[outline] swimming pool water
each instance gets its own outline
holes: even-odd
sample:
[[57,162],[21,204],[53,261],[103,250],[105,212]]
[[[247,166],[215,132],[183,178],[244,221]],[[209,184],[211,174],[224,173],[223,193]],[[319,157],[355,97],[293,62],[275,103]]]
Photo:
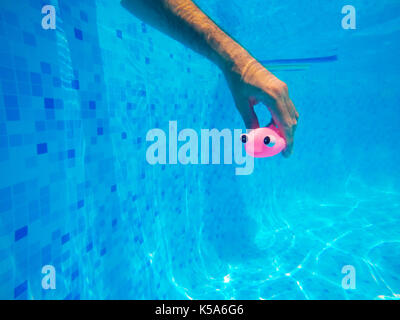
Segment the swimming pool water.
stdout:
[[[301,115],[296,135],[294,154],[288,159],[277,157],[256,160],[253,175],[235,176],[234,165],[151,165],[146,162],[146,133],[153,128],[168,130],[169,121],[177,121],[178,129],[192,128],[199,132],[201,128],[243,128],[222,73],[208,61],[132,16],[114,0],[49,1],[57,10],[56,30],[44,30],[41,26],[41,0],[2,1],[0,8],[0,298],[6,299],[398,299],[400,294],[400,157],[399,102],[400,2],[395,0],[377,1],[267,1],[196,1],[198,5],[288,85],[291,97]],[[352,4],[357,11],[357,30],[344,30],[341,25],[342,6]],[[41,269],[50,264],[56,269],[56,290],[43,290]],[[356,272],[356,289],[344,289],[342,267],[352,265]],[[267,123],[267,112],[258,105],[257,110]]]

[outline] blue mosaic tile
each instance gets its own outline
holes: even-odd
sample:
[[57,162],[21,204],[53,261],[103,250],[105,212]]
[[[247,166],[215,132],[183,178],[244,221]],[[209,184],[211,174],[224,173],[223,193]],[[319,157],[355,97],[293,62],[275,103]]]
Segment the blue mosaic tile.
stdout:
[[54,99],[50,98],[45,98],[44,101],[44,107],[47,109],[54,109]]
[[17,298],[18,297],[25,292],[26,292],[26,291],[28,287],[28,283],[29,282],[25,281],[19,285],[16,288],[15,286],[14,293],[14,298]]
[[83,35],[82,30],[75,28],[74,30],[75,38],[81,40],[83,40]]
[[51,65],[48,63],[44,62],[40,62],[41,69],[42,73],[47,74],[51,74]]
[[31,33],[27,32],[23,32],[23,37],[24,43],[30,46],[35,47],[36,45],[36,37]]
[[15,231],[15,241],[18,241],[23,238],[27,236],[28,234],[28,226],[25,226]]
[[37,145],[37,153],[38,155],[47,153],[48,149],[47,148],[47,143],[41,143]]

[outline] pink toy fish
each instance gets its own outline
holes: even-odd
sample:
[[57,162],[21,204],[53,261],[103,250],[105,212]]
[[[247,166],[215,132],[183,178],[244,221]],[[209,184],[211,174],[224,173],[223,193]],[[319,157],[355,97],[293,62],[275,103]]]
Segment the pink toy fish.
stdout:
[[272,124],[267,127],[258,128],[253,130],[247,134],[243,134],[241,137],[242,142],[245,143],[245,149],[247,153],[252,156],[257,158],[270,157],[275,155],[279,153],[286,147],[286,143],[284,138],[280,134],[277,128]]

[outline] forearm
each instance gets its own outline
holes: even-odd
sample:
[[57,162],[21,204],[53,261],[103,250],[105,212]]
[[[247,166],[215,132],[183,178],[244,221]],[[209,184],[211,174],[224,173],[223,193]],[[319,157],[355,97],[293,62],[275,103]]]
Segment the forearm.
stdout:
[[229,69],[241,73],[249,66],[254,59],[247,51],[222,30],[190,0],[122,0],[121,4],[132,13],[140,19],[172,37],[209,59],[219,66],[222,70]]

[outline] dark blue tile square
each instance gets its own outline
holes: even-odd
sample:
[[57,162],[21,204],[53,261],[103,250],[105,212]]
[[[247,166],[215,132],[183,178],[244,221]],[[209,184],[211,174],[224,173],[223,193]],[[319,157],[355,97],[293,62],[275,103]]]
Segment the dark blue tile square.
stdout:
[[6,122],[0,122],[0,136],[2,135],[6,135],[7,133],[7,127],[5,123]]
[[23,238],[27,236],[28,232],[28,226],[25,226],[15,231],[15,242],[18,241]]
[[2,67],[0,67],[0,79],[5,80],[12,81],[14,78],[14,74],[13,70],[8,68]]
[[75,157],[75,150],[73,149],[71,149],[67,151],[68,158],[70,158],[70,159]]
[[71,280],[73,280],[79,276],[79,272],[80,271],[76,270],[71,274]]
[[41,76],[40,74],[35,72],[31,72],[30,75],[31,79],[31,83],[34,84],[38,85],[40,84],[41,86],[42,81]]
[[32,85],[32,95],[35,96],[42,96],[43,92],[42,90],[42,86],[40,85]]
[[75,38],[80,39],[78,40],[83,40],[83,35],[82,30],[75,28],[74,29]]
[[26,281],[25,281],[19,285],[18,286],[14,288],[14,298],[17,298],[19,296],[23,293],[27,291],[28,286],[28,282]]
[[3,97],[4,101],[4,106],[7,108],[16,108],[18,107],[18,103],[17,96],[12,96],[6,95]]
[[79,200],[77,204],[77,208],[79,209],[83,207],[84,205],[84,200]]
[[61,244],[64,244],[70,240],[70,234],[68,233],[64,235],[61,237]]
[[44,98],[44,107],[47,109],[54,109],[54,99],[52,98]]
[[46,245],[48,246],[43,247],[41,251],[42,257],[42,263],[47,264],[50,262],[51,258],[51,245]]
[[81,10],[80,13],[80,17],[82,21],[88,22],[88,14],[84,11]]
[[44,62],[40,62],[40,66],[41,66],[42,73],[47,74],[51,74],[51,65],[48,63]]
[[77,91],[80,87],[79,84],[79,80],[72,80],[71,85],[71,86],[73,89],[77,89]]
[[0,148],[7,148],[8,146],[8,140],[6,135],[0,135]]
[[24,32],[23,33],[23,40],[25,44],[35,47],[36,45],[36,40],[34,35],[30,33]]
[[6,117],[8,121],[16,121],[20,120],[19,110],[15,108],[9,109],[7,107],[6,112]]
[[4,22],[13,26],[19,26],[19,22],[17,14],[11,11],[6,10],[2,8],[3,12]]
[[47,153],[48,149],[47,148],[47,143],[40,143],[42,144],[37,144],[37,154],[43,154]]
[[86,250],[87,252],[91,251],[93,247],[93,243],[91,242],[87,245]]

